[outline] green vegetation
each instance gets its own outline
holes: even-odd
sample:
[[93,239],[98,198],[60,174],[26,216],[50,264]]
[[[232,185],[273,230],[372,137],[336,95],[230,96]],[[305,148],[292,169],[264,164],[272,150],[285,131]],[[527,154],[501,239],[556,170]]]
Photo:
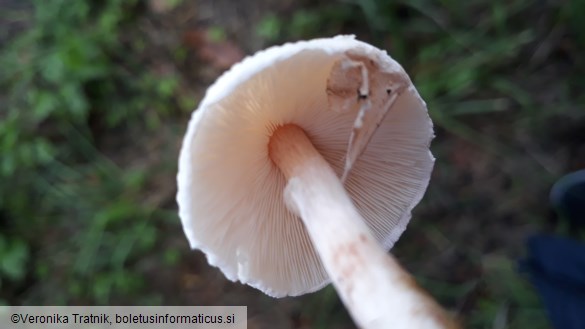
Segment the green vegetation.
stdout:
[[[211,271],[207,265],[195,270],[186,270],[193,256],[187,249],[173,202],[177,149],[188,115],[209,79],[206,64],[190,60],[194,55],[178,43],[162,43],[146,31],[151,28],[186,30],[182,17],[199,1],[169,1],[166,11],[151,13],[146,2],[135,0],[35,0],[30,8],[8,8],[1,16],[0,22],[16,22],[25,27],[1,48],[0,65],[0,179],[0,304],[180,304],[184,299],[172,297],[188,287],[215,287],[202,272]],[[547,193],[553,180],[585,163],[582,147],[585,118],[585,96],[579,88],[585,83],[585,23],[579,15],[585,8],[582,1],[569,1],[564,5],[523,0],[415,1],[352,0],[330,2],[310,1],[276,14],[267,14],[253,26],[243,26],[267,45],[300,39],[348,33],[384,48],[406,68],[426,102],[436,126],[437,137],[432,147],[438,162],[427,195],[415,212],[411,226],[396,246],[395,253],[427,289],[471,328],[548,328],[544,311],[532,287],[516,269],[515,261],[522,256],[524,239],[532,232],[562,230],[562,223],[547,223]],[[298,313],[312,328],[333,328],[349,321],[333,290],[329,288],[306,298]],[[236,24],[214,23],[206,29],[210,42],[233,42]],[[176,270],[164,290],[152,273]],[[176,25],[144,22],[147,15],[161,15]],[[249,47],[246,40],[238,40],[240,48]]]
[[[144,282],[132,265],[139,256],[150,252],[158,237],[156,221],[162,218],[159,210],[142,201],[147,171],[151,173],[154,168],[127,170],[100,151],[110,133],[122,138],[121,130],[138,129],[147,133],[159,128],[160,118],[168,115],[176,83],[175,76],[157,77],[150,71],[145,71],[139,53],[144,50],[146,42],[133,26],[139,12],[138,1],[34,1],[34,13],[27,29],[6,48],[1,58],[1,87],[8,91],[0,123],[0,177],[2,184],[0,191],[0,297],[8,298],[2,303],[88,303],[107,304],[114,301],[114,296],[124,296],[140,292]],[[127,140],[127,144],[138,148],[140,141]]]

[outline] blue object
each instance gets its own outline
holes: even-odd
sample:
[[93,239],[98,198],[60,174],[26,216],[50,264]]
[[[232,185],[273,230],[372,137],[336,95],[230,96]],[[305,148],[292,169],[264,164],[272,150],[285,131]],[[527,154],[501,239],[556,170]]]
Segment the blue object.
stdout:
[[548,312],[550,321],[556,329],[585,329],[585,244],[575,240],[549,235],[538,235],[528,240],[528,258],[521,263],[521,269],[529,274],[530,278],[540,295]]
[[[549,314],[549,318],[555,329],[585,329],[585,243],[562,237],[550,235],[540,235],[528,239],[528,258],[521,262],[521,270],[528,273],[533,284],[539,293]],[[576,233],[585,227],[585,169],[563,176],[553,187],[550,194],[550,202],[563,219],[567,219],[572,233]]]
[[579,170],[563,177],[554,184],[550,194],[550,199],[553,206],[561,215],[561,216],[569,221],[570,227],[573,231],[585,227],[585,170]]

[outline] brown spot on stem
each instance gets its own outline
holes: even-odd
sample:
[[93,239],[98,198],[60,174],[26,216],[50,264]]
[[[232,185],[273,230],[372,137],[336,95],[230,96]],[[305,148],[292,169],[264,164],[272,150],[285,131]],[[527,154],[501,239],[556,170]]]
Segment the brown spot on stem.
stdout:
[[358,239],[340,246],[334,253],[333,260],[335,267],[337,267],[339,275],[338,278],[338,282],[349,298],[348,303],[354,303],[355,301],[351,298],[355,280],[358,280],[356,273],[362,268],[363,268],[366,262],[365,255],[360,251],[361,249],[360,245],[364,243],[367,239],[365,235],[361,234]]

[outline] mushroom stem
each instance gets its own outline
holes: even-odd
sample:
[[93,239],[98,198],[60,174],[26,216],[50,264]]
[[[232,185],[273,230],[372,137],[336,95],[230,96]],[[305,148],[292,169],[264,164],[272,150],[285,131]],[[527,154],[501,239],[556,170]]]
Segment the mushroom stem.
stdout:
[[288,206],[302,218],[314,245],[336,289],[357,325],[363,329],[386,328],[403,329],[424,328],[457,328],[455,324],[439,305],[415,283],[414,279],[402,268],[395,258],[388,254],[377,241],[351,201],[340,180],[327,162],[315,148],[306,134],[299,126],[289,124],[276,129],[269,141],[269,156],[284,175],[288,181],[285,191],[285,198]]

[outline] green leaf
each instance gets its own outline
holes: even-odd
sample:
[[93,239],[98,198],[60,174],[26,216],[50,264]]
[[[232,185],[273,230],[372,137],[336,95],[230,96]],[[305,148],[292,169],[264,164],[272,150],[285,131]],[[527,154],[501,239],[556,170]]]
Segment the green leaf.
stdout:
[[180,253],[177,249],[169,248],[165,251],[164,256],[164,261],[167,265],[172,266],[177,264],[180,260]]
[[283,24],[282,20],[277,16],[273,14],[269,14],[262,19],[256,27],[256,33],[260,36],[271,42],[277,40],[280,36],[282,30]]
[[28,246],[24,242],[17,240],[5,240],[3,247],[0,251],[0,273],[12,280],[18,280],[24,277],[26,270],[25,266],[29,256]]
[[47,56],[41,64],[41,71],[42,75],[47,81],[52,83],[57,84],[63,81],[65,76],[65,64],[60,52],[53,52]]

